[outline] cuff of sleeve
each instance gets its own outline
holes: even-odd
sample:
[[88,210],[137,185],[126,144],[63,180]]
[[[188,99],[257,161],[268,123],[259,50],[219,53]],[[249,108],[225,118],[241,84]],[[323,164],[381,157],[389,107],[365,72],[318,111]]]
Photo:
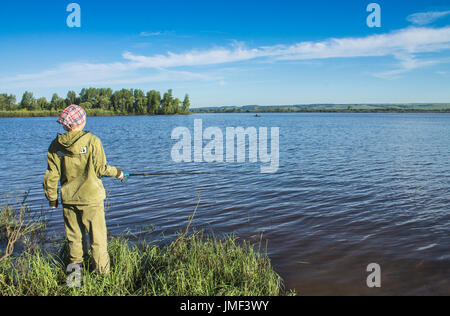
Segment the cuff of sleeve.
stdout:
[[115,168],[117,169],[117,173],[116,178],[119,178],[122,173],[122,170],[119,168]]
[[58,201],[57,200],[55,201],[50,201],[50,206],[53,207],[58,207]]

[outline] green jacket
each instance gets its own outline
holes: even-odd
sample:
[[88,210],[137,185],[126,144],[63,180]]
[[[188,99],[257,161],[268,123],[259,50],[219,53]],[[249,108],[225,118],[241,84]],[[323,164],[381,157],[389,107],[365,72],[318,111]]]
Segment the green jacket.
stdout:
[[73,131],[60,135],[51,143],[48,153],[48,167],[44,179],[44,188],[45,194],[51,206],[58,206],[58,182],[61,181],[61,200],[63,204],[72,205],[89,205],[103,202],[106,197],[105,191],[101,179],[103,177],[119,177],[122,171],[118,168],[108,166],[102,144],[99,138],[88,132],[78,131]]

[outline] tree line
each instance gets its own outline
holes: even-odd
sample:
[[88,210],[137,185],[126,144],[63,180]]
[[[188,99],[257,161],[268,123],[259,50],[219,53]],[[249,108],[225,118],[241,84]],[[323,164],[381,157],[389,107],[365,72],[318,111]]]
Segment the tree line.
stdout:
[[139,89],[123,89],[118,91],[114,91],[110,88],[83,88],[79,94],[74,91],[68,91],[66,98],[61,97],[55,93],[49,102],[45,97],[35,98],[32,92],[26,91],[23,95],[21,100],[18,104],[15,95],[0,94],[0,111],[17,111],[21,110],[36,111],[55,111],[62,110],[69,105],[76,104],[87,110],[95,109],[112,112],[116,114],[156,115],[185,114],[189,112],[190,104],[189,94],[186,94],[183,101],[174,97],[171,89],[162,96],[160,92],[153,90],[146,93]]
[[358,105],[349,105],[345,107],[310,107],[288,106],[268,106],[260,107],[256,106],[234,107],[200,108],[192,109],[191,113],[257,113],[255,114],[264,113],[450,113],[450,104],[423,104],[425,105],[415,107],[406,105],[378,106],[375,105],[371,108],[358,107]]

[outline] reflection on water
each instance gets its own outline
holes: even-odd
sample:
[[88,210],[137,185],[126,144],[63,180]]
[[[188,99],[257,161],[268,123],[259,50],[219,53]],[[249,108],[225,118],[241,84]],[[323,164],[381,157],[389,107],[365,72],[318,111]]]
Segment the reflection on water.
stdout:
[[[197,202],[196,192],[201,190],[201,203],[193,223],[196,228],[211,230],[217,233],[235,233],[242,238],[267,240],[268,250],[276,269],[285,278],[287,287],[296,288],[299,294],[450,294],[450,238],[450,179],[450,114],[265,114],[256,119],[252,114],[209,114],[171,117],[131,117],[89,118],[87,129],[102,139],[109,161],[128,172],[177,171],[207,172],[207,174],[131,178],[124,184],[112,179],[104,179],[109,194],[107,219],[109,231],[114,235],[145,226],[152,226],[154,239],[175,234],[185,225]],[[176,164],[171,161],[170,153],[174,142],[170,138],[173,127],[182,126],[192,129],[195,118],[203,119],[203,127],[217,126],[223,130],[227,127],[280,127],[280,168],[277,174],[260,174],[260,164],[234,164],[218,163]],[[41,185],[46,166],[46,150],[59,129],[53,118],[16,119],[0,119],[0,145],[2,149],[0,165],[0,191],[2,195],[31,189],[28,201],[35,208],[46,207]],[[379,263],[382,270],[382,289],[369,289],[366,285],[366,266],[371,263]],[[62,216],[59,211],[48,211],[50,233],[61,235],[63,231]]]

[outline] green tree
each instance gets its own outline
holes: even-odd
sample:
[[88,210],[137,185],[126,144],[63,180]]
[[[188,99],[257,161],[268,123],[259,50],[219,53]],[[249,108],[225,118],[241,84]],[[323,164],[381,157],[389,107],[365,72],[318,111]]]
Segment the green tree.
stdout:
[[107,96],[99,96],[96,101],[96,108],[97,108],[105,110],[110,110],[112,102],[111,98]]
[[161,97],[160,92],[153,90],[147,93],[147,113],[151,115],[154,115],[159,114],[160,110],[161,101]]
[[54,93],[50,102],[50,104],[51,108],[57,110],[64,109],[66,104],[65,99],[58,97],[60,96],[56,93]]
[[185,98],[182,105],[182,113],[184,114],[188,113],[191,105],[190,103],[190,99],[188,93],[187,95],[186,93]]
[[147,99],[144,92],[142,90],[136,89],[134,91],[134,113],[139,114],[141,115],[146,113],[147,111],[146,105],[147,103]]
[[28,91],[26,91],[23,95],[20,105],[21,108],[24,109],[32,110],[34,109],[36,105],[36,101],[32,93]]
[[80,104],[81,107],[86,110],[92,109],[92,105],[93,106],[91,102],[84,102]]
[[16,97],[13,95],[4,94],[0,94],[0,110],[7,111],[12,110],[16,103]]
[[65,102],[67,107],[68,106],[75,104],[79,104],[79,100],[77,100],[77,95],[75,91],[69,91],[67,94],[66,102]]
[[6,110],[7,106],[7,94],[0,94],[0,111],[2,111]]
[[4,111],[6,108],[6,94],[0,94],[0,111]]
[[121,89],[123,90],[117,91],[115,92],[112,97],[112,101],[113,107],[115,112],[125,114],[129,113],[129,114],[133,113],[134,101],[133,90]]
[[13,109],[16,105],[16,96],[11,94],[10,96],[9,94],[6,98],[7,102],[6,100],[7,109]]
[[99,88],[101,89],[97,89],[97,95],[100,96],[111,98],[112,94],[113,94],[113,90],[110,88]]
[[171,109],[174,101],[173,100],[172,89],[169,89],[168,92],[165,93],[163,98],[161,102],[161,114],[166,115],[171,113]]
[[181,112],[181,100],[178,98],[174,98],[176,99],[172,100],[171,105],[170,114],[176,114]]
[[108,110],[111,108],[112,98],[113,92],[111,88],[100,88],[102,89],[97,89],[95,94],[95,100],[92,100],[93,104],[94,104],[94,108],[100,108],[98,109]]
[[50,104],[45,97],[41,97],[36,101],[37,107],[38,109],[43,110],[49,110],[51,109]]
[[94,88],[83,88],[80,93],[80,103],[86,103],[88,102],[92,104],[92,108],[98,108],[98,103],[97,99],[98,93],[98,89]]
[[[27,91],[23,94],[21,102],[19,104],[20,109],[37,110],[60,110],[71,104],[78,104],[87,109],[99,109],[111,111],[120,114],[137,114],[141,115],[146,114],[154,115],[161,114],[166,114],[189,113],[190,103],[189,95],[186,94],[183,102],[173,96],[173,90],[169,89],[162,98],[160,91],[152,90],[146,93],[139,89],[123,89],[118,91],[114,91],[110,88],[91,88],[82,88],[79,95],[74,91],[68,91],[66,98],[62,98],[55,92],[50,101],[43,97],[36,100],[31,92]],[[16,96],[3,93],[0,96],[0,110],[5,111],[13,110],[16,105]]]

